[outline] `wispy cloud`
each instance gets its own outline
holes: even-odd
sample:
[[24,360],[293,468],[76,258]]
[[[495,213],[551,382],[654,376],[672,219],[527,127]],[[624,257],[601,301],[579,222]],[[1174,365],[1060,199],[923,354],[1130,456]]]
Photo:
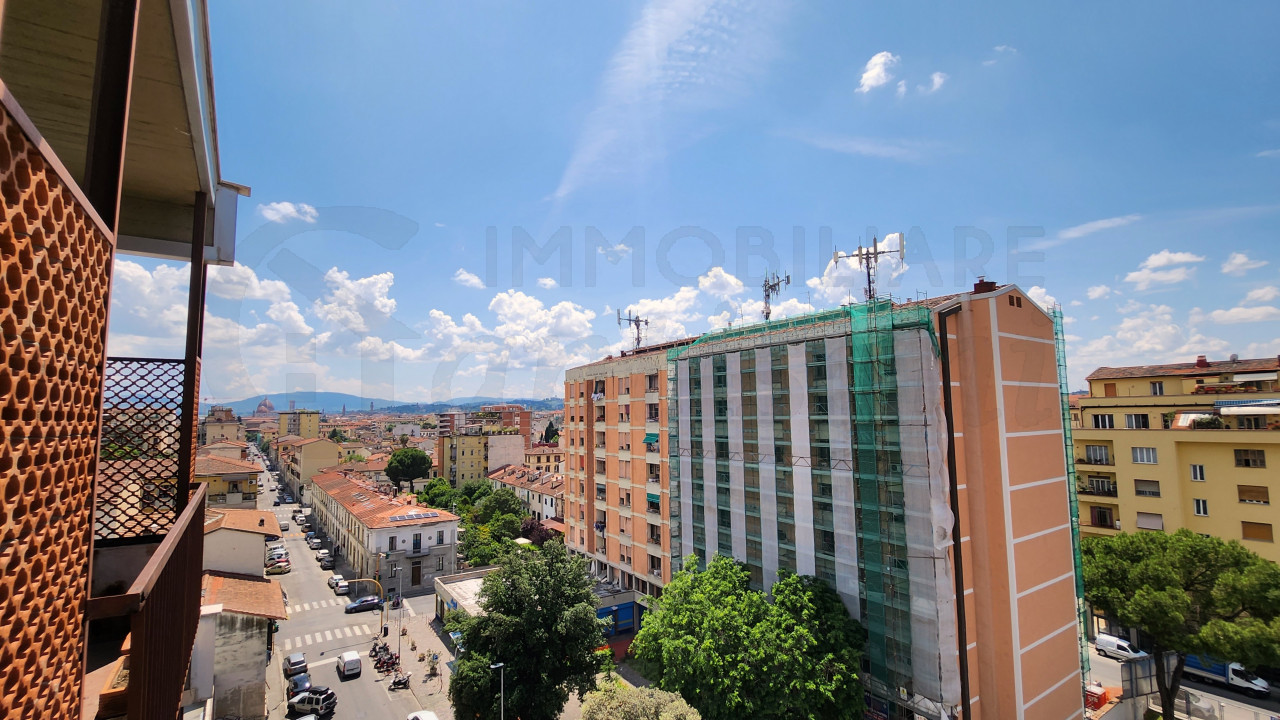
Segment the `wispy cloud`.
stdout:
[[1096,220],[1063,229],[1058,233],[1057,238],[1064,240],[1071,240],[1086,236],[1101,231],[1125,226],[1141,220],[1142,216],[1138,214],[1130,214],[1128,215]]
[[856,92],[861,93],[866,93],[876,88],[884,85],[894,78],[890,69],[899,62],[899,57],[887,51],[882,51],[872,56],[866,64]]
[[1268,150],[1261,151],[1256,154],[1256,157],[1261,158],[1276,158],[1280,157],[1280,149],[1272,149]]
[[1222,264],[1221,269],[1222,273],[1233,276],[1243,276],[1247,271],[1265,266],[1269,262],[1264,260],[1254,260],[1249,258],[1245,253],[1233,252],[1226,261]]
[[640,174],[666,153],[665,143],[678,142],[681,134],[671,118],[720,106],[750,90],[751,81],[773,55],[773,33],[779,21],[776,6],[752,6],[740,0],[650,0],[618,46],[604,75],[596,107],[587,116],[573,152],[553,197],[560,200],[599,178]]
[[558,283],[553,277],[542,277],[537,280],[537,286],[543,289],[553,289],[558,287]]
[[[1011,46],[1002,44],[994,47],[993,51],[1000,55],[1005,55],[1009,56],[1018,54],[1017,49]],[[992,66],[997,64],[999,58],[993,58],[982,61],[983,66]]]
[[293,220],[299,220],[309,223],[314,223],[318,216],[317,209],[308,204],[283,201],[257,205],[257,209],[260,215],[270,222],[283,223]]
[[909,162],[922,161],[929,150],[936,149],[936,144],[910,140],[881,139],[875,138],[803,132],[795,132],[788,136],[814,147],[851,155],[881,158]]
[[480,289],[485,287],[483,280],[478,276],[460,267],[455,273],[453,279],[458,284],[469,288]]
[[920,86],[920,90],[926,94],[930,94],[935,92],[942,88],[942,87],[949,78],[949,75],[943,72],[934,72],[930,77],[931,83],[929,87]]
[[1091,300],[1105,299],[1113,294],[1114,290],[1105,284],[1103,285],[1092,286],[1087,289],[1087,297]]
[[1151,255],[1139,265],[1139,269],[1126,275],[1125,281],[1134,284],[1136,290],[1143,291],[1157,285],[1167,285],[1179,283],[1194,276],[1195,268],[1191,265],[1204,261],[1204,257],[1187,252],[1175,252],[1165,249]]

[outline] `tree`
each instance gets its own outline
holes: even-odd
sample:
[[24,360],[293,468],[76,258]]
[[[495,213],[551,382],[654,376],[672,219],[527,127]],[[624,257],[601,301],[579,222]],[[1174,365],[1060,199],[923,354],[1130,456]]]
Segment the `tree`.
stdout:
[[426,486],[417,493],[419,502],[433,508],[448,509],[454,504],[457,491],[450,486],[446,479],[438,477],[430,481]]
[[506,715],[525,720],[556,720],[572,692],[581,697],[596,687],[595,675],[609,663],[608,653],[596,651],[604,644],[603,630],[607,622],[597,618],[591,580],[582,557],[570,556],[562,543],[548,543],[544,547],[514,550],[503,557],[500,569],[484,577],[480,604],[485,614],[478,617],[450,614],[446,629],[461,631],[467,651],[459,657],[448,690],[457,718],[498,717],[500,673],[489,668],[492,663],[504,662]]
[[474,506],[494,492],[491,482],[487,480],[474,479],[466,481],[463,484],[458,490],[461,495],[466,497],[469,505]]
[[544,443],[553,443],[558,436],[554,421],[552,420],[548,422],[548,423],[543,432],[541,440]]
[[403,448],[407,447],[409,439],[409,434],[401,434],[398,439],[400,446]]
[[1081,542],[1086,600],[1096,608],[1116,618],[1121,624],[1142,630],[1151,640],[1163,717],[1172,718],[1187,654],[1207,655],[1252,665],[1280,662],[1280,568],[1243,547],[1239,542],[1201,536],[1184,528],[1172,534],[1159,532],[1121,533],[1108,537],[1088,537]]
[[348,439],[344,431],[338,428],[332,428],[328,435],[328,439],[334,442],[342,443],[343,442],[347,442]]
[[[860,719],[863,691],[857,676],[864,634],[831,588],[815,578],[783,572],[772,588],[773,602],[762,592],[750,590],[746,567],[728,557],[716,555],[704,571],[686,570],[677,573],[647,615],[630,649],[659,688],[680,694],[708,720],[809,717]],[[696,569],[698,558],[691,556],[685,566]]]
[[465,532],[462,533],[459,550],[472,567],[480,567],[494,564],[502,554],[510,550],[510,545],[499,538],[495,537],[488,525],[464,525]]
[[536,545],[540,546],[556,537],[557,533],[543,525],[540,521],[530,516],[526,516],[521,524],[520,531],[520,536],[528,539]]
[[650,687],[638,688],[611,685],[589,694],[582,707],[582,720],[701,720],[701,715],[678,695]]
[[387,464],[386,472],[389,479],[395,485],[398,493],[403,482],[427,477],[432,469],[431,457],[421,450],[416,448],[407,448],[394,451]]
[[[504,487],[493,492],[482,500],[476,506],[476,521],[482,524],[486,524],[499,515],[514,515],[518,518],[525,516],[524,508],[518,497],[510,488]],[[517,533],[519,524],[517,519]]]

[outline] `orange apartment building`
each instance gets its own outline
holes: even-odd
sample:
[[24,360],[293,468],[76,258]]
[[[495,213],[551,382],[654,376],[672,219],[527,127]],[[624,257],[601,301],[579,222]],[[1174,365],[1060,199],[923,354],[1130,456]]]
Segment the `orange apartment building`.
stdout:
[[[900,305],[884,300],[713,333],[669,352],[666,432],[669,461],[670,551],[677,563],[692,553],[703,563],[716,553],[730,555],[746,564],[757,587],[768,589],[781,570],[816,576],[831,584],[867,631],[868,717],[1066,720],[1083,717],[1083,671],[1074,525],[1056,322],[1017,287],[980,281],[971,292]],[[585,517],[599,512],[591,494],[593,412],[590,383],[572,384],[566,406],[587,410],[581,466],[586,470]],[[606,539],[614,532],[611,464],[605,460]],[[605,418],[613,418],[610,383],[604,380]],[[572,379],[593,380],[577,370]]]
[[[19,720],[119,718],[204,718],[205,704],[187,679],[200,616],[206,487],[194,480],[205,285],[208,264],[233,264],[237,200],[248,189],[222,182],[220,174],[205,2],[122,2],[61,4],[55,7],[43,0],[8,0],[0,5],[0,284],[0,324],[5,362],[0,370],[0,462],[5,490],[4,542],[0,546],[0,606],[5,641],[0,645],[0,717]],[[130,357],[107,357],[114,260],[123,253],[189,263],[189,296],[184,351],[176,358],[165,348],[134,347]]]
[[565,452],[565,507],[566,543],[569,549],[589,557],[592,574],[629,590],[656,595],[671,576],[670,504],[668,489],[666,418],[667,371],[666,350],[688,342],[648,346],[565,372],[565,418],[560,440]]

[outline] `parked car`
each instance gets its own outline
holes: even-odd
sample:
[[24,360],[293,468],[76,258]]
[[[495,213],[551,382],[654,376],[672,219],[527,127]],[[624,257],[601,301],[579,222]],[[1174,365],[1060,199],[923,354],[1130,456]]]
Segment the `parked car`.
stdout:
[[290,495],[286,494],[283,499],[285,503],[290,504],[294,503],[295,502],[294,498]]
[[360,656],[358,652],[354,651],[348,651],[341,654],[338,660],[337,669],[340,676],[344,679],[360,674],[362,669]]
[[264,568],[268,569],[282,565],[287,565],[291,566],[291,561],[287,558],[276,558],[272,559],[268,559],[264,564]]
[[282,501],[278,498],[274,498],[272,502],[273,506],[280,506]]
[[1095,644],[1097,651],[1100,655],[1118,660],[1122,662],[1148,656],[1146,652],[1133,647],[1127,640],[1106,634],[1098,634],[1095,640]]
[[265,573],[268,575],[277,575],[291,573],[291,564],[287,561],[273,565],[267,567]]
[[328,557],[320,561],[320,568],[323,570],[331,570],[335,568],[335,562],[332,557]]
[[322,541],[319,539],[314,537],[307,540],[308,547],[311,549],[320,549],[322,545]]
[[1213,704],[1197,694],[1184,689],[1180,689],[1175,700],[1175,708],[1182,711],[1195,720],[1217,720],[1218,716]]
[[288,702],[289,710],[293,712],[306,712],[324,715],[332,713],[336,707],[337,701],[336,695],[329,688],[322,686],[313,686],[310,690],[291,697]]
[[327,582],[328,586],[332,589],[340,582],[346,581],[345,580],[344,576],[340,574],[335,574],[327,578]]
[[[420,711],[414,712],[407,716],[407,720],[438,720],[438,716],[433,712],[424,710]],[[297,720],[306,720],[306,718],[300,718]]]
[[321,549],[316,551],[315,558],[318,561],[322,561],[325,559],[330,557],[329,551]]
[[335,594],[340,595],[345,595],[349,594],[349,583],[344,579],[333,586]]
[[288,696],[293,696],[312,689],[312,682],[309,673],[300,673],[289,678],[289,683]]
[[304,652],[289,654],[282,662],[282,667],[285,677],[290,677],[293,675],[307,672],[308,667]]
[[353,613],[374,610],[381,610],[383,606],[383,601],[378,597],[374,595],[368,595],[346,605],[345,610],[346,613]]
[[305,534],[304,538],[308,540],[310,540],[316,537],[316,532],[314,531],[310,531]]
[[1185,659],[1184,676],[1219,685],[1260,698],[1269,698],[1271,689],[1269,683],[1246,669],[1238,663],[1229,662],[1206,656],[1199,656],[1188,654]]
[[279,520],[279,524],[282,531],[288,531],[290,526],[289,522],[284,520]]

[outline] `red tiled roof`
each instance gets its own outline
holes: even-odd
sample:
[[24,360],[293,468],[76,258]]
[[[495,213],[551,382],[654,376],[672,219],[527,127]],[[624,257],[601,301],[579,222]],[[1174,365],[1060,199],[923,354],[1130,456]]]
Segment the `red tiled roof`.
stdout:
[[1206,366],[1200,367],[1194,362],[1122,367],[1100,367],[1088,376],[1085,380],[1126,379],[1161,376],[1195,376],[1280,370],[1280,358],[1270,357],[1266,358],[1217,361],[1209,361]]
[[[424,525],[457,521],[457,516],[445,511],[416,504],[412,495],[403,495],[396,498],[389,497],[360,475],[341,472],[323,472],[312,477],[313,485],[342,505],[361,523],[370,528],[379,528]],[[435,517],[427,517],[428,513],[434,513]]]
[[564,475],[547,471],[539,471],[524,465],[506,465],[488,474],[487,478],[504,484],[558,497],[564,495]]
[[212,455],[198,455],[195,460],[194,475],[199,476],[207,476],[246,473],[259,473],[263,470],[257,463],[249,461]]
[[277,518],[273,512],[245,509],[219,509],[217,510],[206,510],[204,529],[205,534],[223,528],[280,537],[282,533]]
[[222,604],[224,611],[279,620],[287,618],[282,588],[276,580],[263,578],[210,571],[203,573],[201,606]]
[[222,438],[211,443],[209,443],[201,447],[215,447],[221,445],[228,445],[242,448],[246,448],[250,445],[246,442]]

